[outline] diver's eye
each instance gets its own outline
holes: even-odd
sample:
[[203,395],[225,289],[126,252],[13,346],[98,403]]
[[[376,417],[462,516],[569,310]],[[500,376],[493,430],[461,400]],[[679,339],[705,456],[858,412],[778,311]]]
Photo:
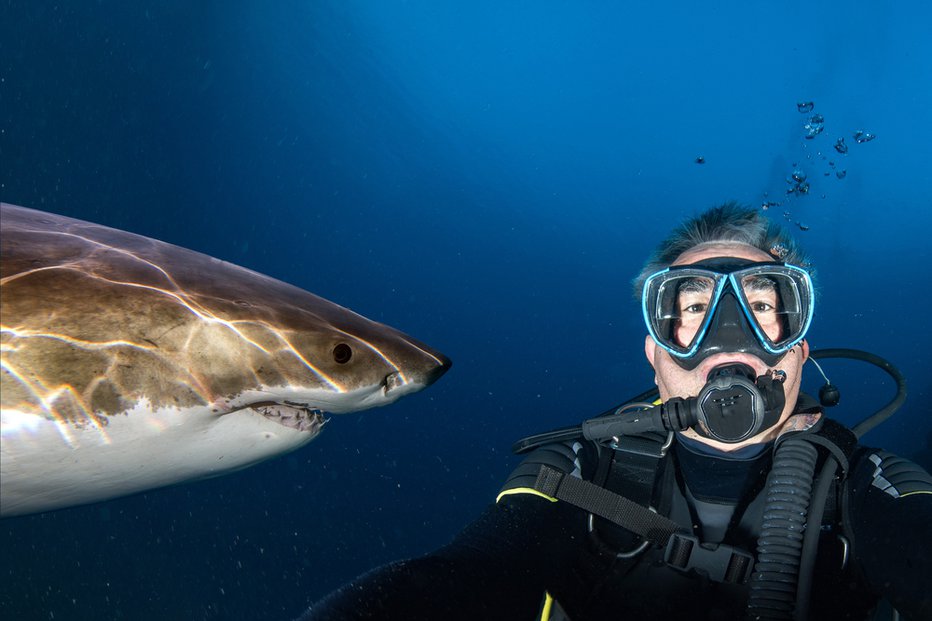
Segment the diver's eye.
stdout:
[[339,343],[334,347],[332,352],[335,362],[339,364],[346,364],[352,357],[353,353],[351,347],[345,343]]
[[775,311],[775,307],[767,302],[759,301],[757,302],[752,302],[751,305],[753,312],[758,313],[763,313]]

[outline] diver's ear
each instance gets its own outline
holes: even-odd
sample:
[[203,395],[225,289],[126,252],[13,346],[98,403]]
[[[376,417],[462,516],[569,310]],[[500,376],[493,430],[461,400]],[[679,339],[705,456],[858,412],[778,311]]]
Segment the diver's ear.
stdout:
[[656,351],[657,344],[651,336],[647,335],[645,338],[645,346],[644,350],[648,361],[651,366],[654,367],[654,358]]
[[802,353],[801,363],[803,363],[808,359],[810,351],[808,343],[805,339],[800,342],[801,355]]

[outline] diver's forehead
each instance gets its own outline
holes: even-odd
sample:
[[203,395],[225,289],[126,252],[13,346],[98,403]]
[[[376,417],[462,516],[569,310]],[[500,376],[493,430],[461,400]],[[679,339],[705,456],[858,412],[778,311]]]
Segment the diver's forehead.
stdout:
[[774,257],[763,251],[753,246],[738,242],[707,242],[694,247],[684,252],[676,258],[672,265],[687,265],[708,259],[724,257],[742,259],[755,262],[767,262],[774,261]]

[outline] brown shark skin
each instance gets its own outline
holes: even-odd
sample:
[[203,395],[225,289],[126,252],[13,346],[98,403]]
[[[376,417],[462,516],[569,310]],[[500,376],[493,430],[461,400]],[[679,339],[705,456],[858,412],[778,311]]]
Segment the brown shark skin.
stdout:
[[[352,391],[358,382],[410,368],[427,385],[442,374],[451,364],[443,355],[389,327],[370,320],[304,290],[244,268],[181,247],[88,222],[3,203],[0,213],[2,259],[0,263],[0,320],[2,327],[3,372],[0,377],[3,409],[13,408],[80,427],[87,425],[106,426],[109,417],[124,414],[142,399],[148,399],[151,409],[211,404],[219,414],[229,410],[228,402],[243,391],[265,387],[322,384],[337,392]],[[333,349],[342,342],[350,346],[352,358],[341,365]]]

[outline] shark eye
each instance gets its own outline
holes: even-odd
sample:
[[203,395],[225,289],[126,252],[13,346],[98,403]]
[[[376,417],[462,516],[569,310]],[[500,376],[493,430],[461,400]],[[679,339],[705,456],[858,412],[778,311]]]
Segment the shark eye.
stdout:
[[353,353],[351,347],[345,343],[338,343],[333,349],[332,353],[335,361],[339,364],[346,364],[351,358]]

